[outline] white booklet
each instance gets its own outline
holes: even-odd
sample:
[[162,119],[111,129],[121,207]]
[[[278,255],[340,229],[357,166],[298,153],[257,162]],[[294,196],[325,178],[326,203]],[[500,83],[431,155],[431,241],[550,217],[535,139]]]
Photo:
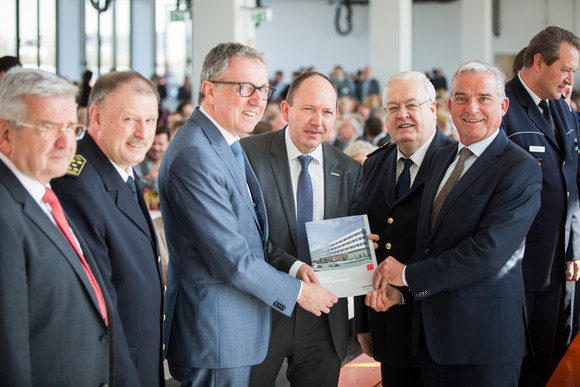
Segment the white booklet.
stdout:
[[367,238],[370,231],[367,215],[362,215],[315,221],[306,223],[306,228],[313,268],[321,284],[339,298],[352,296],[363,295],[373,290],[372,277],[377,265],[372,241]]

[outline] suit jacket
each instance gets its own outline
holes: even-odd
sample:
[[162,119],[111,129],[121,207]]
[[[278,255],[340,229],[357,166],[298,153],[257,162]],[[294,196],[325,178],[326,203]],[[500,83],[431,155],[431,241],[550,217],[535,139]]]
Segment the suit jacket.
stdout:
[[[0,343],[5,354],[0,364],[1,384],[9,386],[100,386],[106,383],[111,384],[110,332],[101,316],[95,295],[78,256],[57,227],[38,205],[6,165],[0,161],[0,198],[2,205],[0,216],[0,325]],[[88,247],[84,242],[78,230],[71,224],[74,234],[78,238],[85,258],[98,284],[102,288],[109,316],[112,312],[110,300],[105,291],[105,287]],[[109,329],[114,322],[109,317]]]
[[[296,239],[296,207],[293,192],[285,140],[286,129],[244,138],[241,143],[263,189],[269,219],[270,241],[272,245],[281,249],[291,255],[290,259],[270,261],[278,270],[288,272],[296,259],[297,250]],[[360,164],[331,145],[323,142],[324,198],[324,220],[363,213],[360,199],[360,181],[362,176]],[[328,318],[334,345],[337,353],[341,359],[345,358],[348,335],[348,315],[346,298],[342,298],[331,309]]]
[[462,364],[481,365],[498,364],[519,361],[526,352],[526,336],[523,286],[521,264],[525,236],[540,205],[541,180],[538,163],[518,146],[509,141],[502,131],[457,182],[443,204],[432,230],[429,225],[432,204],[443,176],[457,155],[457,144],[439,149],[433,157],[427,174],[418,221],[416,252],[406,268],[406,279],[415,302],[413,346],[417,348],[420,332],[419,313],[422,319],[427,347],[434,361],[441,364]]
[[154,228],[142,196],[139,191],[139,204],[110,161],[98,147],[91,136],[87,135],[78,144],[77,153],[66,176],[52,180],[52,185],[62,204],[80,230],[94,256],[114,305],[115,339],[116,386],[158,386],[164,384],[161,356],[162,284],[162,274]]
[[[375,78],[369,78],[368,81],[368,86],[366,90],[363,89],[364,85],[367,80],[363,81],[359,81],[355,83],[356,98],[362,103],[367,96],[371,94],[381,94],[381,91],[379,83]],[[367,93],[362,93],[365,92]]]
[[518,75],[506,84],[506,94],[511,102],[508,111],[503,119],[502,127],[510,140],[517,144],[534,157],[540,163],[542,180],[541,207],[529,231],[523,263],[524,282],[527,291],[537,291],[559,288],[564,281],[564,269],[565,259],[571,260],[580,253],[580,243],[578,217],[579,208],[577,186],[578,157],[576,135],[576,123],[568,105],[564,100],[549,100],[550,108],[558,136],[554,135],[554,128],[549,125],[518,77]]
[[[424,185],[431,159],[436,150],[456,142],[438,129],[428,149],[409,191],[399,198],[395,199],[396,180],[397,146],[392,143],[374,152],[364,163],[363,196],[365,200],[365,211],[369,217],[369,224],[372,232],[380,236],[379,246],[376,251],[377,263],[384,261],[388,255],[396,257],[401,263],[407,263],[411,258],[415,250],[417,221]],[[418,364],[412,353],[411,347],[412,307],[411,303],[392,307],[386,312],[377,312],[364,305],[364,297],[356,297],[355,311],[356,332],[371,332],[374,359],[392,366],[417,366]]]
[[[265,250],[268,237],[268,226],[265,206],[260,187],[247,159],[245,163],[247,182],[243,181],[232,151],[215,125],[197,108],[177,134],[165,153],[159,175],[159,183],[162,215],[170,256],[167,278],[166,313],[167,359],[183,366],[199,368],[225,368],[250,366],[264,361],[268,349],[270,326],[270,307],[289,316],[294,308],[300,288],[300,281],[276,270],[266,262]],[[248,186],[253,196],[249,197]]]

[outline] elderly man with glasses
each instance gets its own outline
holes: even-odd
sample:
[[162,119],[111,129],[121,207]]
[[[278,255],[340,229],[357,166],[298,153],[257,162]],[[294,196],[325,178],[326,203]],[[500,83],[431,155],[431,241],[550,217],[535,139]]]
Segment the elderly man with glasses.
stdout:
[[90,250],[79,231],[65,214],[49,183],[51,179],[65,174],[76,150],[76,140],[84,136],[85,128],[77,123],[75,96],[78,88],[53,74],[38,70],[16,68],[9,71],[0,84],[0,200],[2,207],[0,214],[0,328],[0,343],[5,354],[0,365],[0,373],[3,385],[17,386],[73,386],[105,385],[111,383],[111,351],[110,330],[112,325],[111,302]]

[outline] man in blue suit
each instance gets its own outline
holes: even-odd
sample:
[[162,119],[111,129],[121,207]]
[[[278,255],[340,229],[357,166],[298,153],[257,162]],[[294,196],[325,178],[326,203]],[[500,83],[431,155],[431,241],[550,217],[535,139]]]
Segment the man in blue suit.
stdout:
[[[377,260],[379,264],[391,254],[405,264],[414,254],[418,214],[428,169],[432,158],[437,149],[456,142],[444,134],[436,125],[436,92],[430,80],[423,73],[407,71],[393,75],[387,82],[383,95],[383,101],[387,114],[386,119],[387,129],[394,142],[383,147],[371,154],[364,164],[363,195],[365,202],[365,211],[368,215],[371,232],[379,234],[381,243],[376,251]],[[364,296],[356,297],[355,318],[358,339],[365,353],[381,362],[382,386],[399,386],[418,387],[423,385],[418,361],[411,352],[412,314],[412,304],[398,305],[385,312],[376,312],[364,305]]]
[[185,386],[248,386],[251,366],[263,361],[267,353],[271,326],[270,308],[290,317],[296,304],[317,315],[330,312],[330,307],[339,300],[319,285],[300,280],[278,271],[267,262],[281,258],[282,250],[272,250],[267,256],[268,224],[263,196],[257,179],[238,142],[239,135],[251,132],[260,120],[273,90],[269,85],[263,55],[250,47],[235,43],[223,43],[213,48],[205,58],[202,70],[199,99],[200,105],[176,135],[165,154],[159,176],[161,207],[170,257],[167,279],[166,308],[166,330],[167,356],[171,374]]
[[[539,164],[498,129],[509,103],[504,93],[504,78],[500,70],[483,62],[469,62],[459,66],[452,79],[449,108],[460,137],[460,143],[440,148],[433,157],[428,171],[419,214],[415,255],[405,266],[392,256],[380,264],[373,278],[377,291],[367,294],[367,305],[380,312],[401,301],[402,293],[413,300],[413,349],[418,348],[425,386],[459,386],[504,387],[517,385],[522,359],[527,349],[524,303],[524,292],[521,267],[525,236],[540,205],[541,178]],[[389,285],[398,286],[401,292]]]
[[[510,101],[510,107],[503,119],[502,127],[510,139],[534,157],[541,167],[542,186],[541,197],[541,207],[527,235],[523,269],[528,323],[533,351],[523,361],[521,386],[544,386],[566,349],[570,334],[570,302],[564,303],[565,297],[566,280],[577,280],[580,273],[579,261],[580,245],[578,218],[579,208],[577,186],[578,147],[576,136],[576,123],[570,108],[561,96],[565,88],[573,84],[573,74],[578,67],[580,40],[571,32],[555,27],[548,27],[531,39],[525,54],[523,68],[506,86],[506,94]],[[562,325],[568,325],[567,331],[562,329]]]
[[157,119],[158,94],[153,84],[136,72],[130,71],[123,72],[119,71],[101,77],[95,84],[89,98],[90,125],[88,134],[78,144],[77,154],[64,177],[53,180],[52,184],[63,205],[79,228],[96,260],[114,305],[114,331],[115,385],[130,387],[158,387],[164,384],[161,347],[162,311],[162,274],[155,230],[140,190],[133,192],[128,182],[136,175],[133,167],[142,161],[154,138]]

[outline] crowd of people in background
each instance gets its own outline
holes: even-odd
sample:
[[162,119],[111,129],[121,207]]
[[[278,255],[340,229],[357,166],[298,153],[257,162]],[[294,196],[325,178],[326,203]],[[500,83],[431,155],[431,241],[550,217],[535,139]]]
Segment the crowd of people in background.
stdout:
[[[355,299],[356,334],[364,352],[380,361],[384,385],[427,386],[467,385],[544,386],[580,326],[580,300],[575,283],[580,277],[578,139],[580,135],[580,94],[573,89],[573,74],[578,67],[580,39],[569,31],[550,26],[533,37],[515,58],[511,81],[497,67],[475,60],[459,65],[449,83],[442,71],[397,73],[381,86],[368,66],[350,75],[339,64],[327,75],[311,67],[297,70],[288,84],[279,70],[268,80],[263,53],[239,43],[222,43],[211,50],[204,62],[198,96],[192,96],[192,80],[186,75],[174,101],[169,105],[166,81],[155,74],[148,79],[133,71],[112,72],[95,80],[88,69],[77,84],[41,70],[22,69],[17,57],[0,57],[0,196],[7,208],[0,219],[4,237],[0,254],[0,293],[2,342],[12,355],[30,345],[34,348],[0,369],[12,386],[44,381],[52,368],[59,369],[46,383],[84,385],[85,381],[122,385],[163,386],[163,359],[167,357],[172,374],[185,385],[272,385],[284,358],[288,358],[288,378],[297,385],[335,386],[346,351],[347,303],[320,286],[311,261],[304,229],[308,221],[368,213],[379,266],[372,277],[375,290]],[[60,320],[71,320],[69,351],[90,356],[69,357],[56,337]],[[33,270],[61,257],[63,261],[51,269],[54,282]],[[79,312],[71,318],[56,293]],[[17,303],[11,301],[10,286],[18,286]],[[153,221],[152,210],[164,217]]]

